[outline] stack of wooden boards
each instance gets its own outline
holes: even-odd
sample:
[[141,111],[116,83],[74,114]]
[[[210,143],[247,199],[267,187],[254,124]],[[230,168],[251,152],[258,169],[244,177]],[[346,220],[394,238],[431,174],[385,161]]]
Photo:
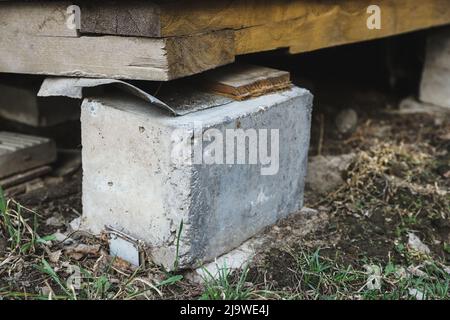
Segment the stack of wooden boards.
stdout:
[[47,138],[0,131],[0,188],[4,189],[17,188],[22,189],[26,187],[26,182],[37,178],[50,172],[51,168],[47,166],[56,160],[56,147],[54,142]]
[[[164,81],[199,73],[234,61],[234,56],[286,47],[292,53],[299,53],[342,44],[368,40],[450,23],[450,8],[448,0],[380,0],[376,3],[381,9],[381,29],[367,29],[368,7],[374,2],[370,0],[239,0],[173,0],[91,1],[76,0],[72,2],[62,1],[0,1],[0,72]],[[76,4],[81,10],[79,30],[68,29],[72,13],[67,7]]]

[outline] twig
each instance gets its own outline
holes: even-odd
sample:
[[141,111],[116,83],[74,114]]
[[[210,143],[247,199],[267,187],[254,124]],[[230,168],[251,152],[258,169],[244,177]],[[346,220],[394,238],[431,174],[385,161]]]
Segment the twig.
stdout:
[[322,112],[320,115],[320,133],[318,145],[318,152],[317,150],[318,155],[320,155],[322,154],[322,150],[324,135],[324,115]]

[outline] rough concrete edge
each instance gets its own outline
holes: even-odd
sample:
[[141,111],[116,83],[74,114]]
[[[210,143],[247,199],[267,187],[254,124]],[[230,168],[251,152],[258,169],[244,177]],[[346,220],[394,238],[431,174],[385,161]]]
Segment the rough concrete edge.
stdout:
[[[269,234],[263,231],[246,241],[238,247],[227,253],[217,258],[213,261],[205,264],[193,270],[186,271],[184,275],[186,279],[196,283],[202,284],[211,279],[217,279],[221,271],[228,270],[228,272],[233,272],[242,269],[251,264],[258,253],[264,248],[270,239]],[[310,215],[317,215],[319,211],[311,208],[303,207],[299,212],[291,214],[291,216],[297,214]]]

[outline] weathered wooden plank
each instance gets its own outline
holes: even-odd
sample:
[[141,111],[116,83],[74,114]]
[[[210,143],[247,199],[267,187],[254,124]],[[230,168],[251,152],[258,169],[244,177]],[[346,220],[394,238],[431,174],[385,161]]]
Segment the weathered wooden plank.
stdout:
[[90,0],[84,11],[82,6],[82,32],[102,33],[156,37],[178,36],[223,29],[234,29],[236,34],[236,54],[242,54],[263,51],[279,48],[289,48],[292,53],[303,52],[343,44],[374,39],[444,24],[450,23],[450,5],[448,0],[381,0],[376,3],[381,9],[382,26],[380,30],[371,30],[367,28],[367,8],[374,3],[370,0],[320,0],[316,1],[304,0],[242,0],[238,1],[226,0],[211,1],[207,0],[185,0],[169,1],[159,0],[150,2],[141,0],[116,4],[120,1],[104,3],[100,6]]
[[[238,1],[230,0],[178,0],[174,1],[160,0],[149,1],[145,0],[135,0],[124,2],[119,0],[113,1],[90,0],[78,2],[82,12],[82,32],[136,36],[155,37],[177,36],[224,29],[236,29],[259,25],[267,21],[283,21],[296,18],[308,12],[309,8],[308,2],[287,0],[242,0]],[[325,6],[313,4],[316,9]]]
[[[149,1],[138,1],[134,0],[128,1],[105,1],[91,0],[78,3],[82,13],[81,18],[81,29],[83,33],[105,34],[116,35],[155,37],[161,37],[165,36],[161,29],[161,11],[158,5]],[[187,34],[177,33],[179,34],[173,34],[178,36]]]
[[41,2],[37,3],[21,2],[4,2],[0,3],[0,28],[7,28],[11,32],[24,33],[36,36],[78,37],[77,29],[69,29],[66,23],[68,18],[67,9],[72,3],[65,1],[59,2]]
[[233,36],[230,31],[222,31],[188,37],[175,37],[158,39],[130,37],[109,36],[55,37],[39,36],[10,32],[3,27],[0,31],[1,44],[0,48],[0,72],[40,74],[67,76],[130,79],[163,81],[194,74],[226,64],[234,61],[235,54]]
[[[370,0],[239,0],[176,0],[172,1],[160,0],[139,0],[121,1],[79,0],[73,2],[81,7],[81,33],[85,33],[150,37],[164,37],[183,36],[232,28],[236,33],[236,46],[238,54],[262,51],[283,47],[290,48],[292,52],[302,52],[342,44],[373,39],[444,24],[450,23],[450,9],[449,0],[380,0],[376,3],[381,9],[382,26],[380,30],[369,30],[366,25],[368,16],[367,8],[374,3]],[[64,9],[69,3],[65,1],[36,3],[33,1],[25,4],[40,11],[52,9],[55,16],[53,23],[61,22]],[[16,2],[0,3],[1,11],[15,10]],[[50,16],[47,12],[41,16]],[[30,28],[25,25],[21,28]]]
[[2,179],[0,179],[0,187],[4,189],[4,190],[30,181],[40,177],[47,174],[52,171],[51,167],[47,166],[44,166],[33,169]]
[[[36,23],[20,25],[12,16],[2,13],[0,35],[4,39],[0,48],[0,72],[37,73],[56,75],[151,80],[168,80],[201,72],[233,61],[235,55],[251,53],[287,47],[291,53],[305,52],[327,47],[368,40],[450,23],[450,9],[449,0],[381,0],[376,3],[381,9],[381,30],[371,30],[367,28],[368,6],[372,4],[371,0],[238,0],[198,0],[150,1],[142,0],[120,1],[90,1],[78,0],[81,10],[81,37],[76,41],[67,38],[74,36],[64,31],[58,34],[66,1],[46,2],[29,2],[23,6],[40,12],[51,9],[56,18],[52,21],[51,14],[45,13],[44,33],[34,27]],[[14,12],[17,2],[0,2],[0,12]],[[116,36],[95,37],[90,34],[112,34]],[[26,11],[22,11],[23,20],[27,19]],[[116,37],[118,35],[127,35],[139,37]],[[35,17],[40,16],[33,11],[31,15]]]
[[232,31],[228,30],[221,30],[208,33],[182,37],[173,37],[165,38],[168,66],[168,78],[173,79],[195,74],[234,62],[236,53],[235,50],[234,35]]
[[205,74],[203,78],[203,83],[209,90],[232,98],[236,100],[241,100],[262,95],[291,87],[290,76],[289,72],[274,69],[260,66],[237,64],[223,67]]
[[450,2],[446,0],[431,0],[427,1],[405,0],[382,0],[377,3],[381,9],[381,29],[368,29],[366,24],[368,16],[367,7],[373,2],[369,0],[352,0],[348,1],[333,1],[336,5],[329,6],[325,11],[323,7],[318,7],[318,11],[311,9],[308,13],[299,18],[280,22],[269,23],[237,30],[235,34],[236,40],[236,54],[244,54],[280,48],[289,48],[291,53],[299,53],[339,45],[375,39],[450,23]]
[[50,139],[13,133],[5,132],[0,132],[0,178],[5,177],[53,162],[56,158],[56,148],[54,142]]

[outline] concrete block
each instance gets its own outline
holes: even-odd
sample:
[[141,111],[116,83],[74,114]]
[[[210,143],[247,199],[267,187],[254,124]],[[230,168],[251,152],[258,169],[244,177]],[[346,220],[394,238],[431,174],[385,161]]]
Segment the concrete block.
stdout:
[[450,108],[450,28],[444,28],[430,35],[427,42],[426,60],[422,77],[420,92],[420,100],[424,102],[448,108]]
[[[302,208],[310,133],[312,96],[306,89],[294,88],[245,101],[230,103],[176,117],[133,97],[113,96],[85,99],[82,105],[83,181],[83,227],[95,233],[103,232],[108,225],[144,242],[149,246],[153,260],[169,269],[178,261],[180,268],[194,267],[232,250],[267,226]],[[242,139],[231,139],[236,132]]]
[[62,97],[36,97],[41,81],[32,80],[23,82],[19,84],[9,84],[5,79],[0,85],[0,117],[12,121],[34,127],[46,127],[61,124],[71,120],[78,120],[80,116],[80,107],[81,101],[78,99],[73,99]]

